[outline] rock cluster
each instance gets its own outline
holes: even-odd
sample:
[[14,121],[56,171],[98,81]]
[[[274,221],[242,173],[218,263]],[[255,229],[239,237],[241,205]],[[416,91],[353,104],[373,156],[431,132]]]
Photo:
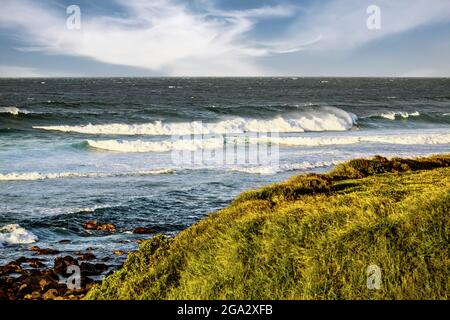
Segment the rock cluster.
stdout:
[[98,221],[92,220],[94,221],[89,221],[84,224],[84,228],[88,230],[97,230],[102,231],[115,232],[116,230],[116,226],[113,224],[103,224],[96,222]]
[[140,227],[136,227],[133,231],[134,234],[151,234],[155,233],[155,230],[151,229],[152,228]]
[[[108,271],[112,272],[112,267],[102,262],[110,261],[110,257],[105,257],[99,260],[93,252],[94,248],[90,247],[83,251],[75,252],[71,255],[59,256],[60,251],[53,248],[42,248],[38,246],[33,246],[29,249],[38,257],[22,257],[3,266],[0,266],[0,300],[75,300],[82,299],[94,284],[100,282],[91,278],[105,275]],[[89,221],[84,224],[85,230],[90,230],[112,232],[116,232],[116,225],[108,223],[104,224],[96,221]],[[80,272],[79,282],[80,286],[70,286],[67,282],[74,273],[74,268]],[[154,234],[155,230],[145,227],[136,227],[131,231],[135,234]],[[115,250],[111,253],[117,256],[125,256],[127,252],[120,250]],[[52,260],[44,260],[40,256],[50,256],[51,259],[55,256],[51,267],[48,265]],[[70,243],[70,240],[61,240],[57,243]],[[140,243],[144,239],[140,239],[136,242]]]
[[[47,300],[51,299],[62,300],[70,300],[82,299],[87,292],[96,282],[88,276],[99,276],[110,268],[106,264],[100,263],[79,262],[79,260],[70,256],[63,257],[59,256],[54,259],[53,267],[49,268],[41,269],[44,265],[40,259],[22,257],[3,266],[0,266],[0,300]],[[80,288],[71,288],[67,285],[66,280],[71,274],[67,269],[72,265],[78,266],[80,271]]]

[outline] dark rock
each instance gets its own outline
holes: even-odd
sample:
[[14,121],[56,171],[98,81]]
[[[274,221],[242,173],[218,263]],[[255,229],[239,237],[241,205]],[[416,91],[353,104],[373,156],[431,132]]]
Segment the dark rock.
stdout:
[[20,265],[13,262],[1,267],[0,268],[0,275],[3,275],[13,273],[22,273],[23,271]]
[[134,235],[135,234],[150,234],[155,233],[155,230],[150,228],[142,227],[138,227],[133,230]]
[[19,258],[14,261],[17,265],[18,264],[26,263],[29,259],[23,256]]
[[20,297],[24,297],[26,295],[31,293],[32,291],[32,286],[24,283],[23,285],[22,283],[16,293],[17,296]]
[[57,273],[62,274],[66,274],[67,268],[68,266],[73,265],[78,265],[78,260],[70,256],[66,256],[64,257],[56,257],[54,262],[54,266],[53,270]]
[[8,300],[9,298],[8,294],[6,289],[0,288],[0,301],[4,300]]
[[35,268],[40,268],[44,266],[44,265],[41,261],[40,259],[32,258],[28,259],[27,259],[26,263],[28,263],[30,267]]
[[116,226],[113,224],[100,224],[96,221],[88,221],[88,222],[84,224],[84,228],[88,230],[98,230],[102,231],[115,232],[116,230]]
[[[83,261],[96,259],[96,256],[91,252],[79,252],[80,256],[78,259],[71,256],[55,256],[53,268],[44,269],[40,268],[45,266],[42,259],[21,257],[3,266],[0,266],[0,300],[55,300],[82,299],[85,295],[93,286],[100,282],[88,277],[102,275],[109,271],[110,267],[104,263],[91,263]],[[72,265],[80,266],[81,276],[81,289],[69,290],[68,286],[63,280],[68,277],[67,268]],[[53,249],[43,249],[35,246],[31,249],[39,254],[52,254],[58,251]],[[18,276],[10,276],[9,273],[19,273]],[[24,264],[33,268],[29,268],[21,269]],[[120,250],[116,253],[125,254],[125,252]],[[102,260],[107,261],[111,257],[106,257]]]
[[114,254],[118,256],[121,256],[126,254],[126,252],[122,250],[117,250],[113,251]]
[[71,243],[71,240],[65,239],[61,240],[57,242],[63,244],[70,243]]
[[89,221],[84,224],[84,228],[88,230],[97,230],[98,223],[96,222],[98,221]]
[[82,284],[86,286],[88,284],[96,282],[92,279],[86,276],[82,275],[81,281],[82,279]]
[[42,291],[47,291],[51,289],[56,289],[58,286],[58,282],[54,279],[48,276],[45,276],[40,279],[39,284]]
[[43,297],[44,300],[54,300],[58,295],[59,297],[59,292],[55,289],[50,289],[44,293],[42,297]]
[[40,293],[41,292],[35,291],[34,291],[30,294],[28,294],[24,296],[24,299],[27,300],[38,300],[42,299],[42,297]]
[[91,260],[96,259],[96,256],[93,254],[89,252],[88,253],[82,254],[81,255],[78,259],[81,260]]
[[[40,281],[42,276],[42,274],[35,274],[37,275],[28,276],[23,280],[22,285],[27,285],[30,289],[30,291],[37,291],[41,289]],[[31,292],[26,292],[29,293]]]
[[57,285],[59,286],[57,288],[59,295],[64,295],[67,291],[68,289],[66,284],[61,284],[63,283]]
[[101,263],[91,264],[93,263],[82,262],[80,266],[81,271],[83,275],[99,275],[101,274],[108,269],[108,266],[105,264]]
[[58,254],[59,252],[58,250],[49,248],[39,248],[38,246],[34,246],[30,249],[35,252],[39,255],[51,255]]

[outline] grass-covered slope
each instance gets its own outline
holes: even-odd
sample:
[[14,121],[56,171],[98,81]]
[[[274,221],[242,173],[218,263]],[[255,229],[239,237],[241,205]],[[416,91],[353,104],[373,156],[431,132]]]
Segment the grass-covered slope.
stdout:
[[[450,295],[449,231],[450,227],[450,155],[411,160],[376,158],[369,160],[357,159],[338,166],[333,172],[323,175],[313,174],[296,176],[285,182],[241,194],[228,208],[214,213],[172,238],[158,236],[142,244],[138,252],[130,254],[123,268],[105,279],[103,283],[90,291],[87,298],[94,299],[448,299]],[[373,263],[381,268],[381,290],[368,290],[366,268]]]

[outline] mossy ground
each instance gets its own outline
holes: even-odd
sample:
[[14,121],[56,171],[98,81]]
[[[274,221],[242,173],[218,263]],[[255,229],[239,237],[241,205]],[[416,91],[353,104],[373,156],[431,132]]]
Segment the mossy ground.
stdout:
[[[87,299],[448,299],[450,295],[450,236],[450,155],[411,160],[376,157],[372,159],[356,159],[341,165],[328,174],[313,174],[296,176],[287,181],[244,193],[228,207],[209,216],[172,238],[159,236],[143,243],[138,251],[130,254],[123,268],[107,278],[88,293]],[[381,268],[381,290],[368,290],[366,268],[373,263]]]

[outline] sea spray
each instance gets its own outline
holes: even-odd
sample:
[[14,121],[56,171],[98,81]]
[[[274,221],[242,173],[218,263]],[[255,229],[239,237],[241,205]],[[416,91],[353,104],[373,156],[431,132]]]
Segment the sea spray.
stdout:
[[76,126],[35,126],[36,129],[99,135],[99,134],[112,135],[156,135],[160,136],[169,135],[212,134],[224,134],[254,132],[294,132],[317,131],[343,131],[350,130],[356,123],[357,119],[356,115],[334,107],[319,107],[313,109],[276,117],[271,119],[254,119],[237,117],[216,122],[205,122],[200,121],[163,123],[162,121],[156,121],[151,123],[139,124],[126,124],[116,123],[95,125],[91,124]]

